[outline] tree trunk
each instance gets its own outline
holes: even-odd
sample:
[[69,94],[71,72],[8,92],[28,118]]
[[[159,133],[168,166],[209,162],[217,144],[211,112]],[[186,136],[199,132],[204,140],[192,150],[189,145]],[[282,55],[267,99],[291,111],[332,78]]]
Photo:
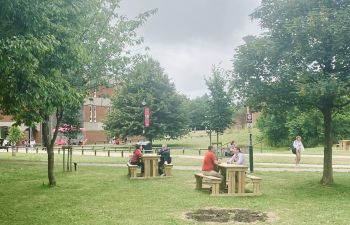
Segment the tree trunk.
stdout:
[[324,118],[324,129],[325,133],[324,152],[323,175],[321,181],[319,182],[323,185],[332,185],[334,181],[333,180],[332,158],[332,147],[333,143],[332,126],[332,117],[331,108],[329,107],[324,107],[326,108],[322,111]]
[[209,141],[210,141],[209,145],[212,145],[212,131],[210,129],[209,134]]
[[216,132],[217,140],[216,139],[217,145],[217,149],[219,149],[219,134],[220,133]]
[[16,156],[16,151],[13,145],[11,146],[12,152],[12,156]]
[[51,140],[50,133],[50,129],[49,125],[50,121],[48,116],[42,124],[43,141],[44,147],[46,147],[47,152],[48,156],[48,174],[49,186],[55,186],[56,184],[56,182],[54,174],[54,155],[53,146],[52,142],[49,141]]

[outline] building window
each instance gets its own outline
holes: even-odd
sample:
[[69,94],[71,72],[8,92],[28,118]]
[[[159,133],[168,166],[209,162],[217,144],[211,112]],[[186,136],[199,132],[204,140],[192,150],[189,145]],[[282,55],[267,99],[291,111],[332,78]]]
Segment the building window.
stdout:
[[94,122],[96,122],[97,115],[96,106],[93,106],[93,112],[94,118]]
[[90,105],[90,115],[89,122],[92,122],[92,105]]

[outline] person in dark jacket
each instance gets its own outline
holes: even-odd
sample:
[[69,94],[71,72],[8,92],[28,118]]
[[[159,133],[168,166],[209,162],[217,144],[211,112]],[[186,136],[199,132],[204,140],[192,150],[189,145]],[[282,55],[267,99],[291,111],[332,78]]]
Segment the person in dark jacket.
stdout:
[[158,154],[160,155],[160,161],[158,163],[158,169],[159,175],[161,175],[163,174],[163,170],[162,168],[164,164],[170,164],[171,162],[170,150],[167,146],[166,144],[163,144],[161,149]]

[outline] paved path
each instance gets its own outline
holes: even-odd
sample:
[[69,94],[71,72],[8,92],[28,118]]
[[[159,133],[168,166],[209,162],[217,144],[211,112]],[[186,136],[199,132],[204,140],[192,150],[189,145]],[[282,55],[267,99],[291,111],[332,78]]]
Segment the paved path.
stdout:
[[[254,171],[284,171],[305,172],[303,171],[312,172],[323,172],[323,165],[315,164],[301,164],[296,168],[294,164],[272,163],[254,163]],[[77,166],[100,166],[123,167],[127,166],[124,164],[102,163],[84,163],[80,162]],[[265,156],[288,157],[292,158],[295,156],[292,154],[266,153],[256,153],[253,155],[257,157],[261,156]],[[350,173],[350,164],[346,165],[333,165],[333,172],[345,172]],[[198,166],[180,166],[174,165],[174,170],[181,170],[200,171],[202,167]],[[180,158],[203,159],[204,156],[187,155],[175,155],[172,157]],[[333,158],[350,159],[350,155],[333,155]],[[303,157],[314,158],[323,158],[323,155],[311,155],[303,154]],[[111,153],[111,157],[120,157],[120,153]],[[32,149],[27,152],[30,153],[35,153],[35,149]],[[25,153],[25,148],[19,150],[20,153]],[[128,154],[124,154],[125,161],[127,162]],[[39,153],[46,154],[46,151],[39,150]],[[32,163],[47,163],[45,162],[29,162]],[[75,154],[80,155],[78,150]],[[28,162],[21,161],[21,163],[26,163]]]
[[[254,169],[256,171],[284,171],[305,172],[322,172],[323,170],[323,166],[321,165],[307,164],[301,164],[301,165],[297,167],[296,168],[294,164],[282,164],[274,163],[273,166],[275,167],[259,167],[259,165],[264,166],[273,165],[270,163],[256,163]],[[124,164],[118,164],[98,163],[79,163],[79,166],[100,166],[121,167],[126,167],[126,165]],[[201,166],[178,166],[174,165],[174,170],[200,171],[201,170]],[[350,165],[333,165],[333,171],[336,172],[345,172],[349,173],[350,171]],[[282,166],[284,167],[279,167]]]

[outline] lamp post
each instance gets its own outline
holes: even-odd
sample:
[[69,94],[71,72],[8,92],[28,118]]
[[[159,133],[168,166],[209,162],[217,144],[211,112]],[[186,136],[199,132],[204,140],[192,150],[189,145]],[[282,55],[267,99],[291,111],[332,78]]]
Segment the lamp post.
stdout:
[[144,111],[144,121],[143,132],[144,137],[145,135],[146,121],[146,104],[147,104],[144,98],[142,102],[143,103],[141,103],[143,107]]
[[[143,134],[145,138],[145,140],[147,139],[146,136],[146,128],[148,128],[150,124],[150,111],[149,107],[148,107],[146,102],[145,99],[142,102],[142,104],[144,108],[144,127]],[[150,144],[149,148],[150,146],[151,149],[147,149],[145,150],[150,150],[152,149],[152,146],[151,142],[150,140]]]
[[247,117],[246,119],[247,125],[249,136],[249,147],[248,145],[249,153],[250,170],[250,173],[253,173],[253,151],[252,138],[252,134],[251,130],[252,126],[252,114],[249,109],[249,107],[247,107]]

